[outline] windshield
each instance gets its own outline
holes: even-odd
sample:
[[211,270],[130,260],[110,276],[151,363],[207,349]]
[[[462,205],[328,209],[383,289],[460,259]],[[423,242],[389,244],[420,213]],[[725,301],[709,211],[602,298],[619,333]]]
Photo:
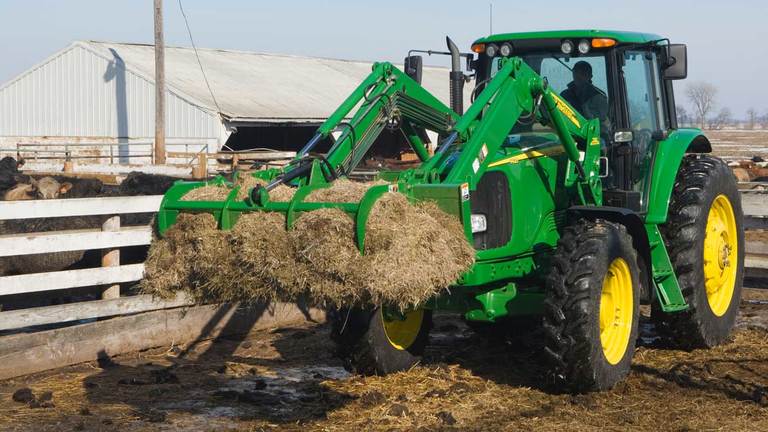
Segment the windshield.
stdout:
[[[587,119],[598,118],[601,123],[601,135],[605,136],[610,129],[610,116],[605,55],[599,54],[574,57],[560,53],[546,52],[525,54],[520,57],[536,72],[547,79],[551,88],[568,102]],[[538,124],[526,125],[520,123],[512,129],[511,133],[517,133],[535,131],[552,131],[552,129]],[[493,57],[490,62],[490,78],[494,77],[501,68],[502,57]]]

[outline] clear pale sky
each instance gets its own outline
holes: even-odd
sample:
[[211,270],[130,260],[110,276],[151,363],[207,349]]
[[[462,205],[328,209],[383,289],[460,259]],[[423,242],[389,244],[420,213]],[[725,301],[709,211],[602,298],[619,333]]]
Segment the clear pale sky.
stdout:
[[[489,1],[417,0],[362,1],[282,0],[277,2],[238,0],[183,0],[198,46],[351,59],[401,61],[409,48],[444,49],[444,37],[447,33],[465,50],[475,38],[489,34]],[[493,32],[504,32],[575,28],[595,28],[643,31],[661,34],[689,46],[689,81],[707,81],[719,87],[718,105],[730,107],[736,117],[743,117],[746,110],[754,106],[761,114],[768,111],[768,0],[564,1],[498,1],[494,1]],[[5,82],[75,40],[99,40],[153,43],[152,0],[0,0],[0,83]],[[190,45],[176,0],[165,0],[166,43],[170,45]],[[684,83],[678,87],[678,101],[684,101],[680,89]]]

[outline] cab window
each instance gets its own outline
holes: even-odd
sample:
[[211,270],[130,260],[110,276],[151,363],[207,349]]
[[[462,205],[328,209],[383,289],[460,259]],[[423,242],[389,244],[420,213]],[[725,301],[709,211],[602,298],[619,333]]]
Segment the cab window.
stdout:
[[[523,60],[536,72],[547,79],[551,89],[566,100],[582,115],[588,119],[599,118],[602,136],[607,137],[612,129],[613,119],[608,89],[606,62],[605,55],[593,55],[574,57],[558,53],[547,52],[522,55]],[[535,131],[550,130],[551,128],[538,125],[518,125],[511,132],[516,133],[534,130]],[[502,68],[501,58],[497,57],[491,60],[491,78]]]

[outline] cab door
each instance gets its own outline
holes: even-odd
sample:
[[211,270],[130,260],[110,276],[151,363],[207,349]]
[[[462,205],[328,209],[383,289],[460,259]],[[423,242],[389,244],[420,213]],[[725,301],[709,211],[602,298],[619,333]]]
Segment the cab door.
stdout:
[[617,51],[619,70],[619,112],[616,130],[624,131],[623,138],[609,147],[610,175],[613,189],[606,194],[606,204],[625,207],[641,213],[647,209],[647,193],[655,146],[663,130],[667,128],[664,117],[663,95],[659,73],[658,57],[655,51],[645,49],[641,50],[626,49]]

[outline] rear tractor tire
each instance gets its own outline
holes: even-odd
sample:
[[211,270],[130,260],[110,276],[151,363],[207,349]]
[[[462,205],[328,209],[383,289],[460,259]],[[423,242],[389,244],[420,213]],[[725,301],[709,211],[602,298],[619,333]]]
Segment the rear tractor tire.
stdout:
[[690,309],[677,313],[664,313],[656,306],[653,311],[653,319],[661,335],[676,345],[686,349],[714,347],[727,341],[731,333],[739,307],[743,274],[744,250],[744,239],[741,202],[735,179],[729,167],[720,159],[705,155],[687,155],[683,161],[677,175],[670,203],[668,220],[661,229],[681,290]]
[[337,353],[344,361],[346,368],[353,372],[368,375],[383,375],[409,369],[420,362],[428,340],[429,332],[432,326],[432,311],[420,308],[404,313],[391,312],[382,307],[366,309],[353,308],[338,311],[333,315],[331,335],[337,347]]
[[546,282],[546,296],[544,305],[543,326],[545,337],[545,352],[551,363],[555,383],[571,391],[578,392],[609,389],[626,377],[629,371],[637,337],[639,317],[639,299],[641,291],[637,255],[630,236],[623,225],[601,220],[593,221],[579,220],[565,229],[553,257],[551,270]]

